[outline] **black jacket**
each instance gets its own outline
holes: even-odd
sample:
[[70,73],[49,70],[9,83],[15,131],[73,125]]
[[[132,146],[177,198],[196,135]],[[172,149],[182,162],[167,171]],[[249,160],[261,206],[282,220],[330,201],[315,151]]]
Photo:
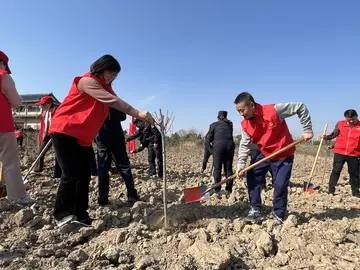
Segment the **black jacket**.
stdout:
[[[119,111],[112,108],[110,108],[109,114],[97,135],[96,139],[103,143],[110,144],[115,144],[120,141],[124,142],[125,140],[123,130],[121,125],[121,121],[123,121],[124,117],[123,113]],[[125,117],[126,119],[126,114]]]
[[217,141],[233,141],[233,124],[230,120],[226,119],[224,120],[220,120],[211,124],[208,132],[205,138],[205,145],[208,145]]
[[154,144],[158,145],[158,147],[160,147],[162,143],[161,138],[161,134],[157,128],[147,124],[144,124],[144,125],[137,129],[135,133],[127,138],[127,142],[138,138],[141,144],[139,148],[135,149],[134,152],[135,153],[139,152],[143,150],[147,147],[154,147]]

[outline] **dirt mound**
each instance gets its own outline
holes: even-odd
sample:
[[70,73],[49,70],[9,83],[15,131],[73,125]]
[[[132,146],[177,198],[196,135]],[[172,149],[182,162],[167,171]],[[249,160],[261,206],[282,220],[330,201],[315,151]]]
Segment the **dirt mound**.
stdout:
[[[289,216],[282,225],[271,218],[273,192],[270,181],[263,191],[264,213],[270,217],[260,224],[246,224],[240,219],[248,212],[247,191],[244,181],[236,180],[234,191],[229,199],[212,197],[208,200],[200,203],[184,204],[182,192],[184,187],[196,186],[201,183],[210,184],[209,176],[200,174],[202,150],[186,147],[169,149],[167,163],[169,167],[168,200],[169,228],[163,229],[162,179],[146,179],[146,153],[140,153],[132,163],[136,186],[143,201],[130,206],[126,203],[126,192],[124,182],[117,176],[111,176],[111,205],[104,207],[97,206],[97,183],[95,178],[91,180],[90,197],[90,215],[96,219],[91,229],[72,224],[57,229],[52,216],[52,208],[58,184],[51,178],[54,161],[53,152],[46,157],[46,168],[43,173],[29,176],[28,191],[38,202],[29,208],[11,204],[4,198],[0,200],[0,268],[6,269],[190,269],[359,269],[360,247],[360,219],[359,201],[351,198],[346,169],[341,177],[337,190],[337,195],[333,196],[326,194],[326,186],[331,168],[331,158],[325,156],[320,158],[318,170],[313,182],[319,187],[312,194],[303,193],[302,184],[308,177],[313,160],[312,156],[296,155],[292,181],[289,194]],[[34,148],[29,148],[21,153],[23,169],[28,168],[36,155]]]

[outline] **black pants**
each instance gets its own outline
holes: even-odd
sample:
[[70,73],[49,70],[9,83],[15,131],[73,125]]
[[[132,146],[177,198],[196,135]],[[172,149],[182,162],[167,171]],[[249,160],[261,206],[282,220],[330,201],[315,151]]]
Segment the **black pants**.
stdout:
[[20,147],[22,147],[23,141],[23,137],[17,137],[17,141]]
[[202,165],[202,170],[205,170],[207,166],[208,161],[210,157],[212,154],[206,146],[204,149],[204,155]]
[[356,157],[343,155],[335,153],[334,156],[333,165],[333,169],[330,177],[329,186],[329,193],[333,193],[335,192],[335,188],[338,182],[338,180],[344,164],[346,161],[348,168],[348,172],[350,176],[350,182],[352,191],[352,195],[358,195],[360,194],[359,190],[360,186],[359,179],[359,163],[360,157]]
[[127,197],[138,197],[137,192],[135,188],[134,183],[133,177],[130,166],[130,162],[126,150],[126,145],[124,136],[123,132],[119,133],[116,138],[110,139],[113,134],[109,135],[102,132],[97,135],[96,139],[97,147],[97,155],[99,190],[99,195],[98,200],[99,204],[107,204],[109,195],[109,176],[108,172],[111,166],[112,159],[113,160],[117,169],[120,173],[125,183],[127,190]]
[[155,159],[157,159],[157,165],[158,177],[161,178],[163,177],[163,168],[162,149],[162,145],[160,144],[157,145],[157,147],[154,147],[154,146],[150,144],[148,147],[148,156],[149,168],[148,175],[151,176],[155,175],[156,173]]
[[[49,147],[42,156],[36,165],[34,169],[35,172],[42,172],[44,167],[44,160],[45,156],[49,150],[51,148]],[[56,178],[60,178],[61,176],[61,169],[59,165],[56,156],[55,159],[55,164],[53,177]],[[39,155],[50,139],[51,139],[49,135],[46,135],[43,139],[43,140],[40,146],[39,153]]]
[[91,147],[80,146],[75,138],[62,134],[53,134],[51,137],[54,147],[56,157],[62,171],[61,180],[58,189],[54,209],[54,216],[56,220],[60,220],[64,217],[71,214],[76,215],[78,220],[85,219],[89,217],[87,212],[88,206],[89,185],[91,176]]
[[[232,165],[234,156],[235,146],[234,142],[232,141],[227,141],[223,140],[225,141],[215,141],[213,144],[213,164],[214,168],[213,172],[214,180],[215,185],[221,181],[221,171],[223,164],[225,167],[225,176],[228,177],[232,175],[233,174]],[[230,192],[232,192],[233,182],[233,180],[228,181],[228,182],[226,186],[226,190]],[[218,192],[222,189],[219,187],[214,190]]]

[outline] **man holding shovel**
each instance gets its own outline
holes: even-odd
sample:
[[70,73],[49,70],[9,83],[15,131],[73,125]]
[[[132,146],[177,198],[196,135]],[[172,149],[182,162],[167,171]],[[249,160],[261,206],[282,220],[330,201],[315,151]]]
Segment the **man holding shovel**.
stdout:
[[334,147],[334,154],[333,167],[329,182],[328,193],[334,195],[335,191],[335,187],[337,183],[344,164],[346,162],[348,166],[348,170],[350,177],[350,181],[352,192],[352,196],[356,198],[360,198],[359,162],[360,160],[360,123],[357,112],[352,109],[344,111],[345,120],[339,121],[336,125],[334,130],[331,134],[323,136],[324,140],[331,140],[337,138]]
[[[234,102],[237,110],[244,118],[241,123],[242,129],[238,157],[237,175],[241,178],[244,174],[244,170],[249,153],[251,141],[259,146],[259,153],[250,160],[252,164],[277,151],[294,142],[287,125],[285,119],[296,114],[297,114],[303,127],[303,131],[302,136],[305,141],[310,140],[313,136],[311,117],[307,108],[303,103],[284,103],[264,105],[257,104],[251,94],[244,92],[237,96]],[[294,146],[271,159],[260,164],[246,174],[250,204],[251,208],[245,221],[254,222],[260,221],[264,219],[261,210],[262,206],[261,195],[261,191],[265,183],[265,176],[270,167],[272,171],[274,191],[273,204],[274,208],[273,215],[277,221],[282,222],[286,214],[288,199],[288,186],[292,171],[295,148]]]

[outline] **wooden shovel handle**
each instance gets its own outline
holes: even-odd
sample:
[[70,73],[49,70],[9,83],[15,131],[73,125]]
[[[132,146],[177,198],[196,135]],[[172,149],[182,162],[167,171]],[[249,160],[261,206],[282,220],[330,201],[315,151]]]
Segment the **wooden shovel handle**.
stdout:
[[[243,169],[242,172],[244,173],[252,169],[262,163],[274,157],[287,150],[304,141],[304,139],[303,137],[295,141],[281,149],[274,153],[258,161]],[[231,176],[223,180],[209,188],[202,194],[204,194],[210,191],[233,179],[237,177],[237,175],[236,173]]]

